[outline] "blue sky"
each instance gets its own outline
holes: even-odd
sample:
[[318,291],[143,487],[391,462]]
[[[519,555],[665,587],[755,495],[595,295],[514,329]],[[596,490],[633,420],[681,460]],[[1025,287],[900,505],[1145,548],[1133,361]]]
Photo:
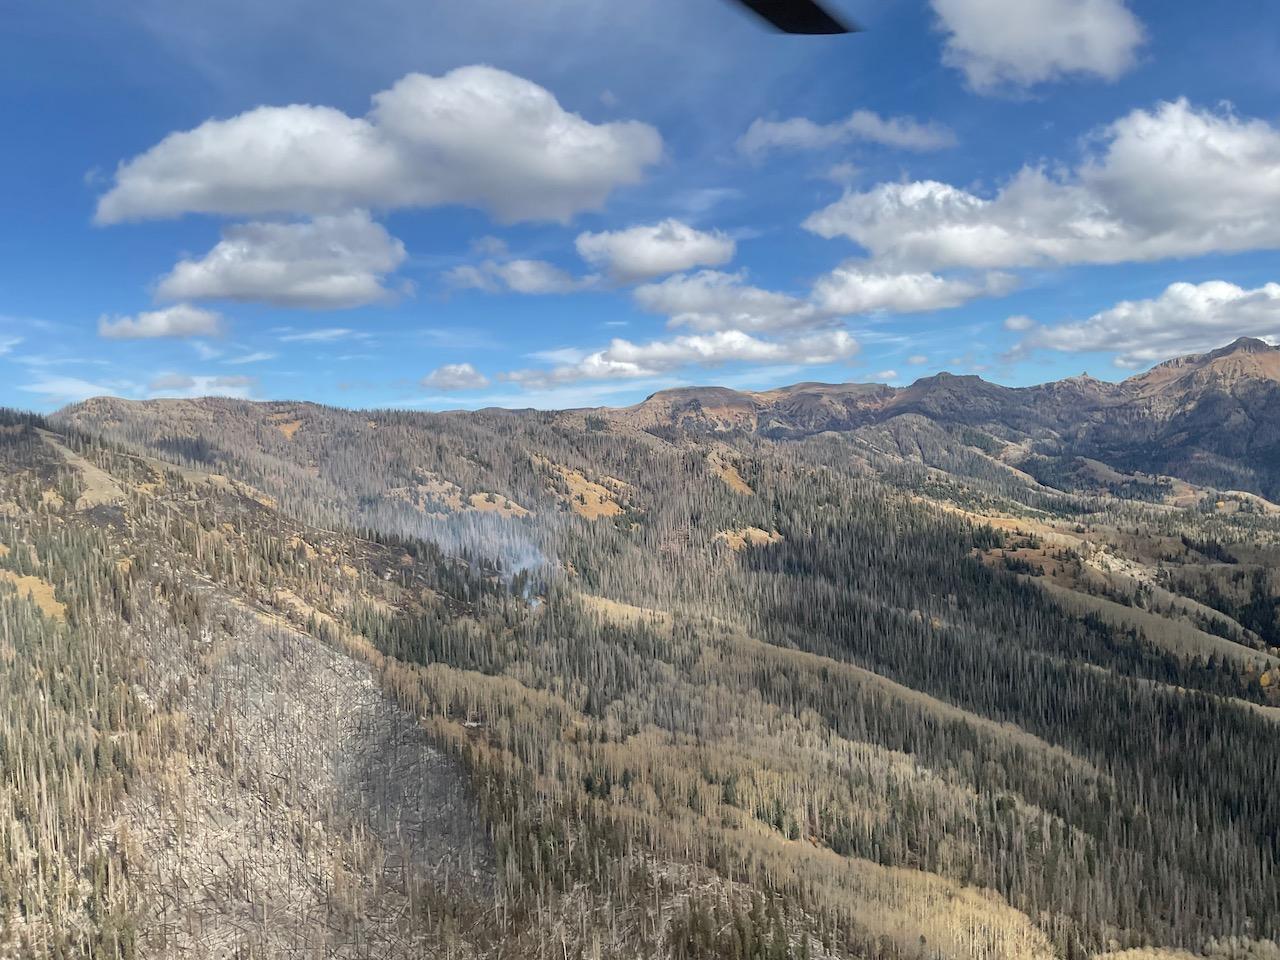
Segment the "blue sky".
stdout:
[[631,403],[662,387],[711,382],[753,390],[802,380],[907,382],[943,369],[1018,385],[1079,373],[1117,379],[1173,355],[1212,348],[1242,335],[1280,337],[1280,9],[1259,0],[1207,8],[1174,0],[832,0],[867,30],[852,37],[795,38],[773,34],[725,0],[658,0],[622,5],[595,0],[340,3],[224,0],[197,5],[81,0],[75,11],[35,2],[11,10],[0,43],[0,108],[7,127],[0,172],[0,405],[47,410],[103,392],[136,398],[217,394],[383,407],[570,406]]

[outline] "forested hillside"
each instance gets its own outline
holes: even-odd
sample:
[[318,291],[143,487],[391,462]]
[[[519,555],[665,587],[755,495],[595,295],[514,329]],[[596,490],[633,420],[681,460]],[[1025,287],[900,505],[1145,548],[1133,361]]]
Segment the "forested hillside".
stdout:
[[[1280,509],[1270,502],[1270,355],[1247,343],[1115,386],[1077,380],[1020,392],[951,377],[906,388],[807,385],[751,396],[722,390],[659,395],[630,410],[429,414],[226,401],[89,401],[51,420],[6,413],[0,433],[0,957],[265,957],[763,960],[814,958],[1075,958],[1130,951],[1125,960],[1188,953],[1275,960],[1280,923]],[[1245,440],[1197,435],[1189,426],[1229,403],[1256,426]],[[1189,454],[1177,471],[1142,454],[1175,429]]]

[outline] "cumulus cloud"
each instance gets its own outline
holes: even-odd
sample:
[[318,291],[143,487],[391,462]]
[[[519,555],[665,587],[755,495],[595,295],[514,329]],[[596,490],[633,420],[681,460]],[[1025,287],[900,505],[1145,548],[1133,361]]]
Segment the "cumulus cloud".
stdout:
[[737,330],[727,330],[701,335],[682,336],[640,344],[615,338],[607,348],[590,353],[575,362],[547,369],[521,370],[503,374],[502,379],[537,389],[584,380],[632,379],[656,376],[690,365],[713,366],[731,362],[772,363],[807,365],[831,363],[849,358],[858,351],[858,343],[846,331],[827,331],[787,340],[765,340]]
[[1018,347],[1020,353],[1039,347],[1068,352],[1114,352],[1118,366],[1134,367],[1180,355],[1209,351],[1243,335],[1271,339],[1280,337],[1280,284],[1270,283],[1255,289],[1245,289],[1225,281],[1211,281],[1199,284],[1174,283],[1157,298],[1120,303],[1081,322],[1034,328]]
[[956,142],[954,133],[938,123],[922,123],[908,117],[884,118],[871,111],[857,110],[844,119],[828,124],[820,124],[806,118],[793,118],[781,121],[755,120],[738,142],[739,151],[749,156],[757,157],[774,150],[817,150],[852,141],[866,141],[913,151],[931,151],[954,146]]
[[720,231],[700,231],[676,219],[668,219],[656,224],[636,226],[625,230],[595,233],[585,232],[576,238],[576,247],[580,255],[593,266],[606,271],[616,281],[626,283],[672,274],[701,266],[710,267],[720,266],[731,261],[737,248],[734,240]]
[[149,312],[141,312],[134,316],[100,317],[98,327],[100,336],[111,339],[138,339],[171,338],[220,335],[222,331],[222,320],[219,314],[187,304],[178,304],[171,307]]
[[196,398],[210,396],[228,397],[240,399],[248,399],[257,383],[256,379],[248,376],[212,376],[179,374],[169,373],[157,377],[148,384],[148,398]]
[[517,293],[532,295],[563,294],[595,286],[596,277],[576,278],[547,261],[528,259],[515,259],[503,261],[490,259],[476,265],[463,265],[453,268],[445,274],[446,283],[457,289],[474,289],[495,293],[507,290]]
[[1146,261],[1280,246],[1280,129],[1264,121],[1240,118],[1228,111],[1200,111],[1182,99],[1128,114],[1098,133],[1098,147],[1072,172],[1054,176],[1039,168],[1024,168],[990,199],[938,181],[883,183],[866,192],[853,192],[809,217],[804,226],[823,237],[846,236],[864,247],[877,261],[900,270],[955,268],[994,269],[1052,263],[1065,264]]
[[202,258],[183,260],[157,285],[156,296],[164,300],[215,299],[264,302],[280,306],[327,309],[355,307],[391,297],[382,280],[402,264],[406,256],[404,246],[363,210],[293,223],[250,223],[226,228],[220,242]]
[[857,261],[850,261],[818,279],[809,296],[803,298],[754,286],[747,282],[745,272],[730,273],[708,270],[679,275],[635,289],[634,300],[645,311],[668,316],[670,327],[687,327],[702,332],[737,330],[752,332],[778,332],[830,327],[842,317],[884,312],[895,313],[926,312],[954,307],[981,296],[1002,295],[1012,287],[1012,277],[994,272],[979,280],[949,279],[929,273],[887,273]]
[[99,199],[96,216],[98,223],[172,217],[191,212],[226,215],[337,214],[355,208],[383,209],[458,204],[483,209],[502,221],[543,220],[566,221],[581,211],[600,208],[614,188],[638,182],[663,153],[662,139],[654,128],[636,121],[594,124],[564,109],[549,91],[523,78],[491,67],[469,66],[438,77],[411,73],[374,97],[370,113],[354,118],[334,108],[308,105],[257,108],[225,120],[209,120],[192,130],[170,134],[149,150],[119,165],[111,189]]
[[445,364],[423,378],[422,386],[443,391],[463,391],[481,388],[488,385],[489,380],[470,363]]
[[926,274],[900,275],[875,272],[852,261],[819,280],[809,297],[799,297],[750,285],[744,272],[730,273],[708,270],[682,274],[636,288],[632,297],[644,309],[668,317],[668,326],[688,328],[696,332],[642,343],[617,338],[602,350],[557,349],[537,356],[551,367],[512,371],[499,377],[534,391],[581,381],[656,378],[688,366],[710,367],[732,362],[796,367],[837,362],[854,356],[860,347],[852,335],[838,326],[840,316],[881,311],[908,312],[946,308],[976,297],[1005,292],[1011,278],[995,273],[977,282],[953,280]]
[[931,0],[941,28],[947,35],[943,61],[963,72],[970,86],[980,92],[1022,88],[1074,74],[1090,75],[1113,81],[1132,67],[1144,38],[1143,26],[1122,0]]
[[671,326],[685,326],[701,332],[732,330],[755,331],[793,330],[827,323],[832,318],[821,314],[811,302],[786,294],[748,285],[744,271],[731,274],[705,269],[694,274],[674,276],[658,283],[641,286],[634,291],[634,299],[641,308],[649,312],[668,316]]
[[1006,274],[991,273],[980,281],[944,278],[931,273],[892,273],[880,272],[857,262],[850,262],[839,267],[818,281],[814,289],[814,300],[819,311],[828,315],[853,315],[879,312],[912,313],[953,308],[981,296],[1005,294],[1011,289],[1014,280]]
[[[719,265],[731,259],[735,251],[735,241],[719,231],[701,231],[673,218],[657,224],[640,226],[614,232],[582,233],[577,238],[575,247],[588,264],[607,273],[614,282],[629,283],[669,274],[700,265]],[[490,237],[482,246],[494,255],[479,263],[459,265],[446,272],[445,281],[455,289],[475,289],[493,293],[505,291],[528,294],[560,294],[598,287],[602,279],[598,273],[577,277],[544,260],[510,258],[504,245],[493,243]]]

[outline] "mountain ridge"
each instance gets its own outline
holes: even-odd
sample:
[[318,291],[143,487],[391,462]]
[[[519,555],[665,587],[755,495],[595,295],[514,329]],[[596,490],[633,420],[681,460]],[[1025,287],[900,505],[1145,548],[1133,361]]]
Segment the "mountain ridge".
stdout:
[[[1075,385],[1095,387],[1104,392],[1146,383],[1156,372],[1224,368],[1220,361],[1259,355],[1269,358],[1266,364],[1237,364],[1237,368],[1263,378],[1280,382],[1280,345],[1272,345],[1258,338],[1241,337],[1226,346],[1201,353],[1173,357],[1120,381],[1101,380],[1086,373],[1024,386],[1009,386],[990,381],[977,374],[958,374],[943,370],[899,387],[876,381],[803,381],[757,390],[742,390],[715,384],[695,384],[656,391],[637,403],[625,406],[598,406],[568,407],[546,412],[584,412],[636,410],[656,402],[670,402],[709,398],[744,398],[766,402],[803,393],[826,394],[854,394],[884,392],[899,394],[927,384],[961,383],[978,384],[1014,392],[1041,391]],[[88,398],[60,409],[55,416],[107,401],[135,404],[175,403],[228,399],[212,395],[207,397],[157,398],[144,400],[107,396]],[[242,399],[246,403],[269,405],[299,405],[338,409],[355,409],[305,400],[283,399],[254,400]],[[442,413],[491,412],[505,410],[524,412],[541,408],[484,407],[473,410],[438,411]],[[379,410],[385,408],[371,407],[358,409]]]
[[247,401],[216,399],[135,401],[99,397],[65,409],[53,418],[118,435],[185,428],[194,439],[214,409],[248,422],[265,418],[269,429],[287,433],[306,411],[337,418],[356,431],[390,417],[417,417],[422,422],[550,422],[576,428],[589,423],[615,430],[637,430],[668,441],[697,436],[756,436],[768,440],[793,440],[831,432],[861,435],[887,429],[897,431],[914,417],[956,435],[979,430],[995,447],[1009,448],[1014,466],[1036,458],[1102,460],[1123,472],[1166,475],[1208,487],[1245,491],[1280,500],[1280,349],[1253,338],[1240,338],[1222,349],[1173,359],[1117,384],[1081,376],[1024,387],[1005,387],[974,375],[936,374],[900,388],[882,384],[805,382],[761,391],[741,391],[719,386],[677,388],[655,393],[633,406],[541,411],[491,408],[475,411],[418,412],[354,411],[297,401]]
[[[21,854],[0,866],[0,957],[286,957],[290,941],[353,960],[439,956],[465,960],[1073,960],[1142,945],[1220,953],[1263,959],[1280,933],[1274,843],[1280,672],[1280,508],[1259,496],[1161,474],[1151,439],[1186,411],[1080,377],[1024,391],[942,375],[905,388],[807,383],[749,398],[729,389],[660,396],[641,411],[475,412],[354,411],[303,403],[230,400],[89,401],[52,420],[0,412],[0,739],[25,759],[0,765],[0,832]],[[1223,387],[1230,365],[1271,353],[1241,351],[1195,362],[1197,403],[1265,420],[1267,384],[1252,374]],[[1250,458],[1221,454],[1223,476],[1268,482]],[[80,810],[72,827],[51,831],[42,809]],[[36,737],[52,705],[59,710],[57,737]]]

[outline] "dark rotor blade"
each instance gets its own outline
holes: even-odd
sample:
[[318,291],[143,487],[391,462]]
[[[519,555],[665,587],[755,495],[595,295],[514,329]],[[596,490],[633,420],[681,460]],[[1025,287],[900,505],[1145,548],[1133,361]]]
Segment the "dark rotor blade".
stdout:
[[854,25],[847,25],[826,11],[814,0],[737,0],[780,31],[791,34],[823,35],[852,33],[859,29]]

